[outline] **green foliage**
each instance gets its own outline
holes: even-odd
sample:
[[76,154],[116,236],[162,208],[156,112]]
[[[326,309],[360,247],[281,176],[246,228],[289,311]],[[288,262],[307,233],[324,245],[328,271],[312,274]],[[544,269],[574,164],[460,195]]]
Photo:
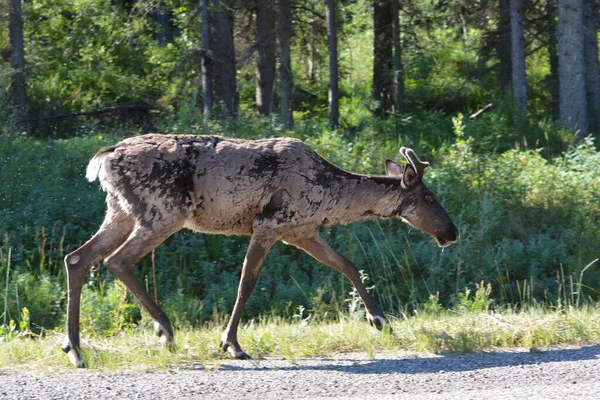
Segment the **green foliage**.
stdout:
[[423,303],[422,308],[423,313],[430,315],[437,315],[441,314],[444,309],[439,299],[439,293],[434,294],[430,294],[428,299]]
[[598,154],[590,140],[573,148],[562,156],[549,160],[542,158],[540,151],[526,151],[510,150],[498,156],[478,156],[474,154],[468,140],[459,140],[444,161],[446,165],[429,175],[435,181],[440,180],[461,190],[460,197],[453,198],[451,191],[443,202],[447,208],[457,207],[454,215],[460,215],[461,240],[456,247],[449,249],[449,262],[457,266],[455,279],[475,273],[475,282],[495,276],[494,287],[499,288],[504,301],[517,302],[526,300],[517,296],[515,283],[532,277],[542,283],[533,297],[556,301],[557,288],[555,278],[562,265],[567,275],[574,274],[595,258],[591,243],[598,238],[589,224],[598,223]]
[[493,301],[490,297],[492,290],[491,284],[485,285],[482,280],[476,287],[475,293],[472,296],[472,290],[466,288],[463,293],[458,293],[458,302],[457,307],[458,311],[474,313],[489,311],[491,304],[492,306]]
[[[137,91],[146,89],[140,80],[140,74],[148,63],[138,44],[139,37],[144,32],[132,21],[128,21],[125,13],[114,7],[108,2],[93,0],[82,0],[54,1],[34,1],[31,6],[24,8],[24,23],[27,30],[26,48],[27,60],[30,65],[44,65],[44,68],[30,68],[29,79],[30,83],[29,92],[31,112],[35,115],[46,115],[73,109],[77,110],[98,108],[109,100],[120,99],[125,103],[132,98],[138,99]],[[58,122],[49,128],[51,136],[59,136],[68,126],[69,122]]]
[[4,133],[4,129],[15,129],[12,125],[13,118],[11,104],[11,94],[9,89],[10,85],[10,81],[12,70],[1,64],[0,65],[0,134]]
[[141,318],[140,311],[137,305],[131,303],[131,296],[124,285],[120,281],[108,282],[104,280],[99,282],[98,287],[90,287],[82,291],[81,312],[81,329],[85,334],[98,336],[109,335],[114,335],[123,330],[127,330],[136,324]]
[[404,58],[403,62],[406,73],[405,84],[408,105],[412,108],[430,110],[440,110],[450,113],[461,111],[476,110],[487,103],[492,92],[488,89],[495,86],[494,77],[477,63],[479,57],[477,44],[481,39],[481,31],[474,30],[470,31],[465,40],[458,40],[454,35],[450,35],[446,26],[429,32],[420,42],[411,42],[407,43],[408,48],[404,50]]
[[[178,0],[155,0],[122,4],[97,0],[36,0],[24,4],[23,9],[29,114],[33,118],[71,111],[84,111],[126,104],[147,104],[154,111],[125,117],[113,116],[90,119],[67,118],[36,121],[31,126],[34,135],[54,138],[85,134],[97,127],[121,128],[131,122],[145,130],[167,125],[173,130],[197,130],[203,125],[198,112],[201,108],[200,58],[201,26],[197,3]],[[401,40],[407,116],[397,117],[402,120],[433,111],[448,115],[460,112],[468,114],[491,102],[503,112],[483,115],[468,125],[496,145],[512,147],[513,140],[502,141],[501,137],[512,138],[511,105],[498,95],[497,12],[493,3],[478,4],[467,12],[448,2],[415,1],[400,8]],[[371,1],[355,0],[337,4],[341,127],[361,130],[372,121],[373,19]],[[294,33],[291,46],[293,72],[296,88],[294,116],[304,122],[327,117],[328,58],[324,15],[325,7],[322,2],[312,0],[294,10]],[[237,81],[240,114],[246,116],[253,115],[255,106],[254,24],[252,8],[240,2],[235,8],[234,34],[236,39]],[[528,54],[529,103],[533,127],[550,115],[551,87],[547,44],[544,40],[544,24],[530,23],[526,41],[532,50]],[[0,126],[5,130],[11,130],[12,111],[8,100],[11,71],[6,55],[0,67]],[[156,19],[158,7],[168,8],[169,28],[172,35],[168,43],[158,43],[161,27]],[[7,18],[0,22],[0,44],[9,49]],[[537,21],[547,11],[538,6],[531,8],[528,21]],[[544,130],[540,127],[529,144],[544,140]],[[388,133],[402,130],[402,123],[398,122]],[[483,131],[485,127],[495,129],[489,136]]]
[[0,225],[5,233],[10,232],[9,242],[13,238],[18,242],[27,244],[27,251],[51,243],[57,248],[64,232],[67,236],[67,243],[83,237],[73,237],[74,229],[68,229],[71,223],[83,228],[92,229],[102,220],[97,211],[103,205],[103,194],[97,190],[97,185],[88,183],[81,179],[89,158],[100,148],[109,143],[113,143],[118,138],[97,136],[47,142],[21,136],[3,135],[0,138]]
[[207,315],[203,312],[204,306],[203,301],[196,297],[190,297],[185,293],[181,277],[177,278],[177,285],[176,290],[168,294],[165,299],[161,304],[161,307],[169,317],[174,327],[179,328],[199,324]]
[[0,341],[6,340],[10,340],[21,337],[26,337],[31,335],[30,326],[30,313],[27,307],[24,307],[21,309],[18,327],[16,321],[12,319],[7,323],[3,323],[0,327]]

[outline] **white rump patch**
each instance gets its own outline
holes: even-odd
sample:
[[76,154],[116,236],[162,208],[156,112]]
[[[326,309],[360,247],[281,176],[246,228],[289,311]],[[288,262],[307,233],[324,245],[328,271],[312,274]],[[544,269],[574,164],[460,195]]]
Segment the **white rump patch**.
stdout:
[[103,157],[102,156],[98,157],[94,156],[90,161],[87,167],[86,172],[86,179],[90,182],[91,182],[95,181],[98,176],[98,175]]
[[104,178],[107,172],[106,170],[109,166],[107,164],[109,160],[110,153],[105,153],[96,156],[91,159],[87,167],[86,172],[86,179],[91,182],[95,181],[98,177],[101,182],[103,189],[106,190],[104,186]]

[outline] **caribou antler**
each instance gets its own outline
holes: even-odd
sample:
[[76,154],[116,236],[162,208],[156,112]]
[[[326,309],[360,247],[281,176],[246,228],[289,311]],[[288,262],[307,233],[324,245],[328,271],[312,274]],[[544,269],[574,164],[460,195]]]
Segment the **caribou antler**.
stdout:
[[401,147],[400,152],[407,160],[413,167],[417,173],[418,178],[423,178],[424,169],[429,166],[430,166],[429,162],[425,162],[421,161],[413,150],[405,147]]

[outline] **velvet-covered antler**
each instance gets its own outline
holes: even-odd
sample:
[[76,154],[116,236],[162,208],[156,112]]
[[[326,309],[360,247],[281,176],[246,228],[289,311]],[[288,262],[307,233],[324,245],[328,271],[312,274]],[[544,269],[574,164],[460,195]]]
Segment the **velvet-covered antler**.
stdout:
[[407,160],[413,167],[417,173],[418,178],[423,178],[424,169],[429,166],[430,166],[429,162],[425,162],[420,160],[416,154],[411,148],[401,147],[400,152]]

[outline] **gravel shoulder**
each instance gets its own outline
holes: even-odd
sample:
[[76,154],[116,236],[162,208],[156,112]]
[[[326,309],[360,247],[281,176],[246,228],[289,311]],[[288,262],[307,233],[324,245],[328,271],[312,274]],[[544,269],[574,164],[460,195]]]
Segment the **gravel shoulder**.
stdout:
[[600,399],[600,345],[591,346],[554,348],[532,352],[526,349],[517,349],[467,354],[430,355],[402,353],[376,354],[373,358],[363,353],[344,354],[334,358],[299,359],[294,362],[281,359],[269,359],[257,361],[226,360],[210,366],[186,365],[175,369],[145,372],[128,370],[117,372],[102,372],[91,370],[64,370],[59,373],[47,374],[40,372],[0,372],[0,399],[168,399],[191,398],[214,399],[317,399],[321,398],[372,399],[588,399]]

